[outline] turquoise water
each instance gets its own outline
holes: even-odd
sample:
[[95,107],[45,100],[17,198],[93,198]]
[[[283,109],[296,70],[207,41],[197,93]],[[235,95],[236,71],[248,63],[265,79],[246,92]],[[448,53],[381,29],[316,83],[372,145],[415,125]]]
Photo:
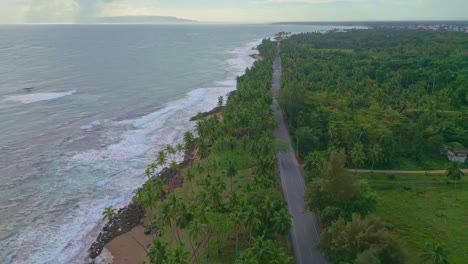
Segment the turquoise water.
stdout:
[[0,263],[84,263],[87,249],[96,236],[101,223],[101,213],[106,206],[123,207],[132,196],[132,192],[144,182],[143,169],[166,144],[180,143],[185,130],[193,130],[193,123],[187,120],[198,112],[208,111],[216,105],[218,98],[235,89],[235,76],[240,74],[254,62],[250,55],[257,52],[253,49],[263,38],[270,37],[279,31],[300,32],[326,30],[333,27],[264,25],[43,25],[39,26],[0,26]]

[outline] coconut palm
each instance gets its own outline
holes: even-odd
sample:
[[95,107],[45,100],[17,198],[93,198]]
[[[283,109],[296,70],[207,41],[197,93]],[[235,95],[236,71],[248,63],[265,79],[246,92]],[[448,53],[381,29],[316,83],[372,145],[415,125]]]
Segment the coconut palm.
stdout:
[[242,212],[242,215],[243,221],[249,230],[249,241],[253,240],[252,239],[252,234],[253,230],[257,229],[261,224],[256,208],[252,206],[248,206],[246,210]]
[[369,150],[369,158],[372,163],[371,167],[371,171],[373,170],[375,163],[377,163],[381,161],[382,155],[382,149],[380,145],[378,144],[374,144]]
[[230,159],[228,162],[228,166],[226,175],[230,178],[230,185],[231,193],[233,190],[233,177],[236,176],[237,172],[237,170],[234,164]]
[[185,149],[184,145],[183,145],[180,143],[178,143],[175,147],[177,153],[179,154],[183,153],[184,149]]
[[363,163],[366,158],[365,154],[363,150],[363,145],[360,143],[356,143],[353,147],[350,152],[352,161],[354,163],[355,167],[355,173],[357,173],[357,168]]
[[195,176],[194,172],[192,167],[190,167],[186,169],[184,173],[184,178],[190,183],[191,187],[192,191],[193,190],[193,186],[192,182]]
[[183,246],[177,246],[173,251],[169,252],[169,255],[167,261],[168,264],[180,264],[187,263],[190,255],[187,251],[186,252]]
[[224,103],[224,97],[223,96],[219,96],[218,98],[218,102],[217,106],[220,107],[222,107]]
[[103,220],[107,220],[107,221],[111,222],[116,215],[116,211],[111,207],[106,207],[102,214],[103,216]]
[[187,149],[191,147],[192,147],[193,141],[194,143],[194,138],[193,134],[189,131],[188,131],[184,133],[183,137],[185,146]]
[[214,158],[213,158],[209,160],[209,165],[212,171],[215,172],[219,169],[220,166],[219,163],[218,159]]
[[292,219],[291,215],[287,212],[285,208],[284,207],[277,211],[275,212],[273,216],[273,228],[275,232],[281,235],[287,235],[292,227]]
[[153,264],[163,264],[167,262],[168,256],[167,247],[167,243],[163,242],[160,238],[158,238],[154,240],[152,245],[147,255],[150,259],[150,263]]
[[162,167],[164,167],[166,165],[167,161],[167,155],[165,151],[163,150],[162,150],[158,152],[157,161],[158,165]]
[[174,160],[170,162],[169,167],[171,171],[171,172],[173,175],[176,174],[177,171],[179,167],[179,164]]
[[168,155],[170,155],[170,161],[172,162],[174,159],[174,155],[176,154],[176,150],[173,146],[168,144],[167,146],[166,144],[165,150]]
[[449,263],[447,259],[448,252],[440,244],[436,243],[428,243],[430,242],[426,243],[426,251],[420,255],[421,260],[425,263],[432,264],[447,264]]

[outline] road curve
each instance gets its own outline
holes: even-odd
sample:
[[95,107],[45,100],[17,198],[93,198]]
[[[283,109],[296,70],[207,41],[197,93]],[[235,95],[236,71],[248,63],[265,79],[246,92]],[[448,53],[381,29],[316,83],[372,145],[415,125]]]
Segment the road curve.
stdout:
[[[320,229],[315,217],[313,214],[305,210],[305,206],[304,197],[306,188],[299,164],[295,158],[290,138],[282,112],[276,99],[274,99],[272,106],[272,110],[279,124],[279,128],[274,133],[275,137],[288,143],[288,149],[277,153],[280,175],[284,196],[287,203],[287,207],[293,218],[293,228],[291,232],[291,238],[293,246],[296,263],[301,264],[319,264],[327,262],[321,253],[316,247],[320,239]],[[276,95],[280,89],[281,69],[281,59],[279,55],[280,49],[279,42],[273,66],[274,70],[273,76],[272,91]]]

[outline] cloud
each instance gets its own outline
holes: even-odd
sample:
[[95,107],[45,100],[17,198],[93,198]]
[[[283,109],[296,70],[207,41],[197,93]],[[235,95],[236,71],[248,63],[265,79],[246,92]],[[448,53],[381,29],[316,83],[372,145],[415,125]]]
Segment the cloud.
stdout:
[[29,1],[26,10],[24,18],[25,22],[30,23],[72,23],[79,12],[80,8],[79,3],[75,0],[36,0],[34,1]]
[[361,2],[365,2],[365,0],[267,0],[266,2],[270,3],[283,4],[301,3],[304,4],[315,4],[334,3],[344,3]]

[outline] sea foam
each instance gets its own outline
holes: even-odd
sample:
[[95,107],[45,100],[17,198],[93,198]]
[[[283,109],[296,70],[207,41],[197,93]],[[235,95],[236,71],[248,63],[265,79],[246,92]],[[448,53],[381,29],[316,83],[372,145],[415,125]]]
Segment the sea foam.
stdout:
[[[161,150],[168,144],[182,143],[184,131],[194,131],[194,123],[188,120],[199,112],[206,112],[215,107],[219,96],[225,96],[236,88],[235,75],[241,75],[246,68],[251,66],[254,61],[249,55],[255,53],[252,49],[259,41],[249,44],[244,47],[230,51],[234,58],[227,61],[234,75],[229,79],[216,83],[211,87],[198,88],[186,94],[183,98],[166,104],[159,110],[135,119],[119,121],[106,122],[106,129],[109,128],[108,135],[103,137],[115,138],[114,143],[100,148],[70,154],[59,161],[57,167],[64,168],[61,172],[71,186],[84,186],[89,190],[80,191],[79,202],[63,216],[45,224],[32,228],[27,228],[17,241],[17,248],[22,249],[21,255],[13,258],[14,263],[82,263],[87,254],[87,249],[95,238],[91,235],[96,227],[102,224],[101,212],[108,206],[119,207],[128,203],[133,195],[133,191],[145,182],[144,173],[145,166],[157,157],[157,152]],[[70,177],[70,174],[78,175],[90,173],[97,176],[90,178]],[[101,124],[94,122],[81,129],[88,130]],[[184,158],[180,155],[174,158],[177,162]],[[70,194],[73,199],[78,194]]]
[[66,92],[46,93],[35,93],[22,95],[8,96],[4,99],[8,101],[13,101],[20,102],[24,104],[34,103],[37,102],[41,101],[57,99],[62,97],[71,95],[75,93],[76,93],[76,89],[71,91]]

